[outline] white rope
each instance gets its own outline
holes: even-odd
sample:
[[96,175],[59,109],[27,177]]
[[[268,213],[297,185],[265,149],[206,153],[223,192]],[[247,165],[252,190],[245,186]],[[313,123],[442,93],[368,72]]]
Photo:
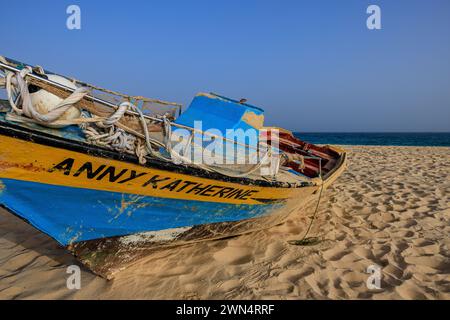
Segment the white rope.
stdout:
[[[114,113],[105,120],[94,123],[99,128],[94,128],[92,125],[86,124],[80,126],[86,136],[87,140],[92,143],[101,146],[109,146],[118,151],[124,151],[131,154],[136,154],[141,164],[146,164],[146,156],[150,155],[167,161],[168,159],[163,157],[160,153],[153,150],[153,145],[158,146],[165,146],[160,142],[150,137],[147,122],[141,110],[133,104],[127,101],[121,103]],[[144,133],[144,143],[134,135],[129,133],[122,129],[117,127],[116,124],[124,115],[128,109],[138,113],[141,126]]]
[[[19,115],[23,115],[36,121],[41,124],[50,124],[54,125],[63,115],[68,109],[74,107],[75,104],[81,100],[89,93],[89,89],[84,87],[77,88],[70,96],[63,100],[47,113],[43,114],[36,110],[32,102],[27,83],[25,79],[26,75],[32,71],[30,67],[28,67],[21,70],[19,73],[15,74],[11,72],[7,72],[6,79],[6,88],[9,101],[13,110]],[[20,97],[21,107],[16,104]]]

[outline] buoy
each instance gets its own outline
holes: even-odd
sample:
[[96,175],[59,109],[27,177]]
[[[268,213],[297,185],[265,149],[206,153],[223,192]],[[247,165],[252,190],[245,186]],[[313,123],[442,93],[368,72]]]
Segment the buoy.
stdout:
[[[41,89],[35,92],[29,94],[34,107],[38,112],[42,114],[46,114],[55,108],[63,99],[43,89]],[[73,89],[77,88],[74,83],[67,79],[61,76],[49,74],[47,74],[48,79],[52,81]],[[74,107],[70,107],[58,120],[69,120],[79,118],[81,114],[81,112],[78,108]],[[54,125],[50,124],[47,126],[58,128],[64,127],[64,125]]]

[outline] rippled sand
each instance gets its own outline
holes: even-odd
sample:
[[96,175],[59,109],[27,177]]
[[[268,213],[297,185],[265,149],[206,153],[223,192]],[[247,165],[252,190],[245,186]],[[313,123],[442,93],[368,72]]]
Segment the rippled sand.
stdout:
[[[78,262],[50,239],[2,209],[0,213],[0,299],[53,298],[78,299],[138,298],[213,299],[349,299],[450,299],[450,148],[414,147],[356,147],[346,147],[350,152],[348,169],[323,195],[318,214],[310,234],[323,240],[315,246],[303,247],[287,244],[288,240],[301,238],[310,220],[315,203],[311,203],[307,209],[294,215],[284,224],[265,231],[224,240],[203,243],[156,253],[117,275],[113,281],[105,281],[82,268],[81,290],[70,290],[66,288],[67,266]],[[381,267],[381,289],[368,289],[366,282],[368,277],[367,268],[372,265]]]

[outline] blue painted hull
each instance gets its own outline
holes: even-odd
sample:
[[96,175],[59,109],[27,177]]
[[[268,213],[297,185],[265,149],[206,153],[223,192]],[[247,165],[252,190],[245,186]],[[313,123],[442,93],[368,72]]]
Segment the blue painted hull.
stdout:
[[66,245],[81,241],[132,234],[141,232],[154,231],[219,222],[235,221],[259,217],[268,214],[280,208],[282,204],[249,205],[162,198],[105,191],[61,186],[3,178],[0,202],[12,211],[55,239],[62,245]]

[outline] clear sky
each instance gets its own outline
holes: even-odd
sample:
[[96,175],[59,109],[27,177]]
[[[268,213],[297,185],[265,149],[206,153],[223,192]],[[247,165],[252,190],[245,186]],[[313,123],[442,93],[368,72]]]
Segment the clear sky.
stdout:
[[[0,54],[33,64],[39,64],[50,70],[122,92],[180,102],[186,106],[197,92],[210,91],[234,98],[247,98],[248,102],[266,109],[266,124],[282,126],[295,131],[332,131],[336,132],[373,131],[450,131],[450,0],[395,1],[359,0],[264,1],[260,0],[168,1],[49,1],[22,1],[0,0]],[[371,3],[381,7],[382,30],[368,30],[366,26],[366,9]],[[66,25],[66,9],[71,3],[81,7],[81,30],[67,30]]]

